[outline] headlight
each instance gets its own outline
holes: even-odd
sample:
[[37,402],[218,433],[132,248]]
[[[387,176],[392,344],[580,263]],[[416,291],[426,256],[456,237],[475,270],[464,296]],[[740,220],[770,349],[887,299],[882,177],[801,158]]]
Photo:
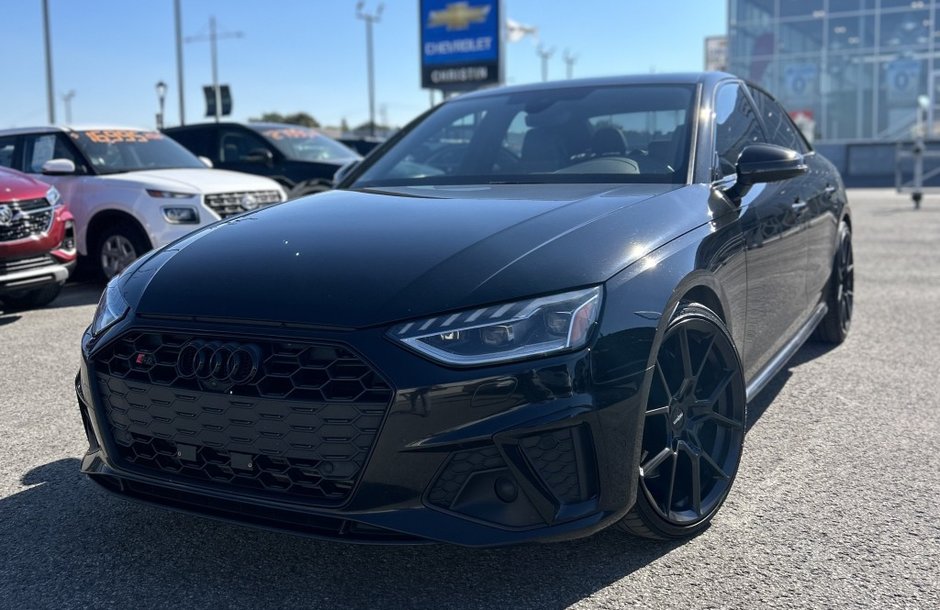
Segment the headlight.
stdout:
[[187,207],[164,207],[163,212],[166,221],[172,224],[199,224],[199,216],[198,212],[195,208]]
[[115,279],[108,284],[99,301],[91,326],[91,332],[93,336],[98,336],[123,318],[129,310],[129,306],[121,294],[118,281]]
[[397,325],[388,332],[389,337],[433,359],[447,364],[469,366],[502,362],[581,348],[586,344],[600,311],[602,292],[600,286],[561,294],[480,308]]
[[59,192],[55,186],[51,186],[48,190],[45,197],[49,204],[54,207],[59,207],[62,203],[61,196]]
[[175,192],[153,189],[147,189],[147,194],[154,198],[171,199],[185,199],[195,197],[196,195],[192,193]]

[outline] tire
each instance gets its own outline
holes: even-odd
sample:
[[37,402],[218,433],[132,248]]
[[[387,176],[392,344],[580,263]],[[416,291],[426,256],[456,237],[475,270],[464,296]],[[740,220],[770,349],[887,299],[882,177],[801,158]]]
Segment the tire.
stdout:
[[22,310],[40,308],[47,305],[57,298],[62,289],[62,285],[55,283],[17,295],[3,297],[2,299],[7,307],[12,310]]
[[691,303],[682,305],[667,326],[654,366],[646,405],[636,503],[616,526],[632,535],[656,539],[679,539],[694,536],[706,529],[730,492],[743,450],[746,416],[745,387],[741,365],[732,339],[721,319],[704,305]]
[[140,256],[151,249],[149,240],[139,227],[128,221],[122,220],[109,227],[105,228],[96,238],[93,261],[100,279],[109,281]]
[[826,300],[828,311],[818,325],[812,338],[820,342],[838,345],[845,341],[850,330],[854,306],[854,261],[851,231],[848,225],[843,220],[839,228],[839,246],[834,260],[829,282],[826,291]]

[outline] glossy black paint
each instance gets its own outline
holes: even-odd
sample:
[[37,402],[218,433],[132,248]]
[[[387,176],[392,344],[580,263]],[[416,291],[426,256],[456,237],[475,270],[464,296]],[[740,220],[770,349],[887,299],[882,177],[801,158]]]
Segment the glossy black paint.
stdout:
[[[753,185],[739,198],[726,195],[735,178],[716,176],[712,116],[716,89],[735,77],[714,73],[576,81],[576,86],[616,82],[696,82],[700,104],[687,185],[510,185],[392,189],[385,192],[342,190],[276,206],[208,227],[142,260],[119,280],[132,313],[98,338],[85,334],[77,391],[91,447],[82,464],[83,471],[109,489],[124,496],[224,519],[355,542],[409,542],[428,539],[477,546],[580,537],[606,527],[624,515],[636,499],[640,438],[652,362],[668,320],[682,300],[694,300],[714,310],[726,323],[743,363],[746,383],[754,379],[807,321],[822,298],[837,245],[839,222],[849,214],[844,189],[834,166],[813,151],[803,153],[807,173],[785,181]],[[362,475],[347,504],[339,508],[261,499],[127,470],[117,461],[96,385],[96,354],[129,329],[341,343],[360,355],[386,378],[395,392]],[[600,284],[604,286],[603,310],[589,346],[580,351],[498,366],[458,369],[435,364],[391,342],[384,334],[392,323],[476,306]],[[493,488],[471,493],[474,503],[448,509],[432,504],[429,492],[454,455],[491,447],[498,449],[499,471],[516,483],[518,496],[507,508]],[[579,453],[579,477],[593,481],[577,502],[562,501],[526,457],[524,438],[548,431],[575,435],[590,447]],[[351,185],[362,168],[355,169],[341,186]],[[526,87],[566,87],[570,83]]]

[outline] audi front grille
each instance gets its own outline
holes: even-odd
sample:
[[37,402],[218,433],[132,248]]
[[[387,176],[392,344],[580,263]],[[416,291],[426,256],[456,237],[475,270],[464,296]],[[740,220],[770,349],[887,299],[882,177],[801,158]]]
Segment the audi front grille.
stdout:
[[53,209],[45,198],[8,203],[0,203],[0,207],[9,208],[0,218],[0,242],[19,240],[44,233],[49,230],[54,216]]
[[345,346],[325,343],[287,342],[252,339],[221,339],[205,336],[133,331],[108,344],[94,360],[97,391],[120,464],[127,468],[187,480],[210,486],[229,486],[248,493],[304,500],[314,505],[335,506],[346,502],[366,462],[394,392],[375,370]]
[[276,190],[265,190],[263,191],[250,191],[210,194],[205,196],[205,202],[209,207],[223,218],[249,211],[281,201],[281,193]]

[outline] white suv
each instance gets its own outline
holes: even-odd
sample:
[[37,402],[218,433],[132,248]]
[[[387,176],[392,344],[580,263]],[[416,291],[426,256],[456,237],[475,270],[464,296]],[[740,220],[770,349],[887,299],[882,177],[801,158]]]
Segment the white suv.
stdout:
[[80,255],[89,257],[107,280],[113,277],[140,255],[154,247],[160,247],[200,227],[238,213],[286,200],[286,194],[278,183],[265,177],[207,168],[210,163],[197,157],[168,137],[158,132],[136,129],[43,127],[0,130],[0,164],[31,174],[42,174],[42,181],[55,185],[75,218],[77,246]]

